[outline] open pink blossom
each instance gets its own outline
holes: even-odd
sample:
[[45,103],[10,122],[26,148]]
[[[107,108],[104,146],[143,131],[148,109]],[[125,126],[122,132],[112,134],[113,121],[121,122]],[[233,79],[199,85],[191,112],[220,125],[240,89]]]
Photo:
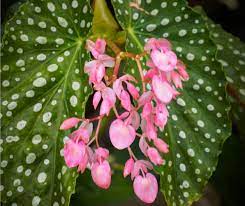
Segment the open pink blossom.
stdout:
[[163,103],[167,104],[168,103],[171,101],[174,95],[174,91],[170,84],[166,82],[161,80],[158,76],[154,76],[152,80],[152,88],[156,97]]
[[146,203],[153,203],[155,200],[157,196],[158,190],[158,184],[156,178],[152,174],[148,173],[144,176],[146,177],[143,177],[139,175],[135,178],[133,185],[134,191],[138,198],[141,200]]
[[76,126],[81,120],[81,119],[74,117],[70,117],[72,118],[69,118],[63,121],[63,122],[60,127],[61,130],[67,130]]
[[76,142],[71,139],[70,139],[65,143],[64,150],[64,158],[67,166],[70,168],[78,166],[85,153],[85,146],[83,142]]
[[124,149],[128,147],[132,144],[135,139],[136,133],[134,128],[130,125],[126,125],[122,120],[118,119],[116,119],[111,123],[109,131],[109,134],[112,145],[116,148],[120,150]]
[[103,39],[97,39],[95,43],[93,41],[89,40],[86,41],[86,46],[87,50],[91,52],[93,56],[97,59],[99,55],[104,54],[106,45],[106,41]]
[[153,50],[151,53],[151,58],[156,67],[160,70],[166,72],[171,71],[176,67],[177,61],[177,57],[175,53],[171,51],[163,52],[162,52],[158,50]]
[[99,55],[97,59],[95,60],[89,61],[91,62],[86,62],[84,68],[85,73],[89,74],[89,82],[92,83],[97,84],[95,83],[100,83],[105,75],[105,68],[108,67],[113,67],[115,63],[115,59],[107,55]]
[[104,162],[98,163],[100,162],[96,162],[92,165],[91,172],[92,178],[95,184],[100,187],[104,189],[108,189],[111,183],[111,169],[109,164],[107,160],[102,161]]
[[154,147],[149,147],[147,150],[147,154],[152,163],[156,165],[161,165],[165,162],[164,161],[158,152]]
[[89,123],[85,121],[86,122],[83,122],[79,128],[71,133],[69,136],[69,137],[75,141],[80,141],[81,139],[84,143],[88,143],[88,142],[93,130],[93,124],[91,123]]
[[134,161],[132,157],[131,158],[127,160],[124,167],[123,176],[125,177],[129,175],[132,171],[134,166]]

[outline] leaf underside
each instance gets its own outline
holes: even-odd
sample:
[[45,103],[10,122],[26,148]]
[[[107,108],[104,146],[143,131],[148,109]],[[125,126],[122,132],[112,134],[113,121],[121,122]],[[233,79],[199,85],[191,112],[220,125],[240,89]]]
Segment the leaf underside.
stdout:
[[2,86],[1,101],[1,119],[2,123],[1,132],[2,136],[1,143],[1,200],[7,205],[31,205],[35,206],[40,205],[69,205],[70,196],[74,191],[77,172],[66,167],[62,156],[63,140],[68,133],[62,132],[58,129],[61,123],[68,116],[84,116],[85,104],[91,92],[87,76],[83,72],[84,61],[90,58],[85,49],[85,42],[91,26],[92,16],[89,1],[65,0],[43,0],[39,1],[31,0],[21,6],[15,16],[6,23],[2,45],[2,53],[1,82]]
[[[170,0],[164,1],[144,0],[138,1],[138,6],[127,0],[112,0],[117,19],[122,27],[127,32],[126,47],[127,51],[135,53],[139,53],[143,51],[143,47],[147,39],[152,37],[159,38],[164,37],[171,41],[174,50],[182,61],[186,64],[190,79],[186,82],[180,96],[172,103],[168,107],[170,111],[170,115],[168,123],[163,132],[159,134],[170,146],[170,152],[164,156],[166,163],[164,166],[156,168],[161,178],[161,190],[164,195],[168,205],[189,205],[200,197],[203,189],[216,166],[223,142],[230,134],[230,124],[227,113],[229,109],[229,105],[226,99],[224,84],[225,84],[224,77],[220,64],[215,60],[216,48],[209,38],[209,33],[201,16],[189,8],[183,0],[177,1]],[[140,78],[135,64],[130,60],[124,70]]]

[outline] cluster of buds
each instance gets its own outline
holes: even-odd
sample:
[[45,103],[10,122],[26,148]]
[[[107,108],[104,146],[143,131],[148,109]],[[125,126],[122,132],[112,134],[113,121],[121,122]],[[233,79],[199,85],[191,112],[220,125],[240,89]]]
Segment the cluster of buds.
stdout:
[[[180,94],[177,89],[182,87],[182,80],[188,80],[189,77],[184,64],[179,60],[171,48],[171,44],[165,39],[159,39],[151,38],[147,42],[144,48],[144,52],[140,54],[136,54],[120,51],[116,45],[108,41],[108,45],[116,54],[115,58],[105,54],[107,42],[103,39],[98,39],[94,42],[88,39],[86,47],[92,55],[94,60],[85,63],[84,70],[89,76],[89,81],[94,90],[93,101],[94,110],[99,107],[99,115],[90,119],[82,119],[74,117],[65,120],[59,129],[66,130],[81,124],[74,132],[69,135],[69,140],[65,143],[64,152],[65,161],[68,167],[77,167],[79,172],[83,173],[86,168],[90,169],[92,178],[96,185],[104,189],[109,188],[111,181],[111,169],[108,161],[109,151],[105,148],[100,147],[98,137],[101,121],[108,116],[112,110],[115,114],[116,118],[111,124],[109,130],[109,137],[112,144],[116,149],[120,150],[127,149],[129,153],[129,158],[124,165],[123,177],[130,175],[133,182],[133,189],[138,198],[147,203],[152,203],[156,198],[158,191],[158,184],[156,178],[149,171],[153,169],[153,165],[164,165],[164,160],[163,155],[169,151],[169,147],[162,139],[158,137],[158,129],[164,130],[169,114],[167,109],[167,105]],[[137,87],[138,82],[133,76],[126,74],[118,77],[120,62],[125,58],[131,58],[137,65],[141,78],[142,90]],[[139,147],[146,158],[138,160],[130,147],[137,137],[139,138]],[[147,72],[143,72],[141,61],[143,56],[149,57],[145,65],[149,68]],[[113,75],[110,77],[107,75],[106,68],[113,68]],[[91,138],[93,131],[93,121],[98,121],[94,136]],[[96,144],[93,150],[91,146],[95,140]],[[146,90],[146,84],[149,84],[150,89]]]

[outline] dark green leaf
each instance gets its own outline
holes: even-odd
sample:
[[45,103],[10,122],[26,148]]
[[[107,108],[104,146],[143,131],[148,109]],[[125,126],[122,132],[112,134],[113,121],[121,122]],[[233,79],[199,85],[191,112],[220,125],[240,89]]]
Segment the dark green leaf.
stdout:
[[88,84],[87,76],[83,72],[84,62],[90,58],[85,49],[85,42],[91,26],[92,18],[89,1],[65,0],[43,0],[39,1],[31,0],[21,6],[18,12],[6,25],[2,42],[2,57],[1,80],[2,87],[1,102],[2,106],[1,113],[2,122],[1,133],[2,137],[1,142],[1,193],[2,201],[10,205],[14,202],[18,205],[41,205],[48,206],[69,205],[70,196],[74,191],[77,174],[75,170],[71,170],[66,167],[62,156],[63,140],[67,134],[58,130],[62,120],[73,115],[83,116],[86,102],[91,90]]
[[[163,133],[159,135],[167,141],[170,146],[170,151],[165,157],[167,165],[157,168],[161,178],[161,189],[166,199],[168,205],[189,205],[200,197],[203,189],[212,173],[215,169],[222,145],[225,140],[230,134],[230,122],[227,115],[229,108],[226,98],[224,84],[224,76],[220,64],[215,59],[216,47],[209,38],[209,33],[201,16],[187,7],[186,3],[182,0],[177,1],[171,0],[162,1],[147,0],[135,1],[140,5],[132,4],[133,1],[125,0],[112,0],[118,21],[127,33],[126,48],[129,52],[138,53],[142,52],[146,40],[151,37],[160,38],[164,37],[170,40],[178,56],[186,65],[190,78],[188,82],[184,83],[184,88],[177,100],[169,105],[170,115],[168,123]],[[137,77],[139,75],[135,64],[130,62],[125,69]]]

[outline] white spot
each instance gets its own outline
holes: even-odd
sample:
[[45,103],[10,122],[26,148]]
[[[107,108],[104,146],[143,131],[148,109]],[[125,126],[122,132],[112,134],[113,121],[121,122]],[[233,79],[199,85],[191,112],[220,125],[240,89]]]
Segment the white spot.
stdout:
[[21,34],[20,39],[25,42],[29,40],[28,36],[25,34]]
[[34,105],[33,111],[35,112],[39,112],[42,108],[42,104],[40,103],[38,103]]
[[202,120],[198,120],[197,123],[198,126],[200,127],[204,127],[205,125],[205,124]]
[[77,105],[78,101],[76,96],[74,95],[70,97],[70,102],[71,106],[75,107]]
[[47,27],[45,22],[42,21],[38,23],[38,25],[39,27],[44,29],[45,28]]
[[165,18],[161,20],[161,25],[165,26],[166,25],[169,23],[169,19],[167,18]]
[[186,165],[182,163],[179,165],[180,170],[183,172],[187,171],[186,170]]
[[29,153],[26,157],[26,163],[28,164],[32,164],[36,159],[36,155],[33,153]]
[[42,61],[44,61],[46,59],[46,55],[42,53],[38,55],[37,56],[37,60]]
[[72,85],[72,89],[76,91],[79,90],[80,86],[80,83],[78,82],[73,82]]
[[41,172],[41,174],[40,172],[37,178],[37,181],[40,183],[46,182],[45,181],[47,177],[47,174],[45,172]]
[[195,155],[195,153],[193,149],[189,148],[187,151],[188,155],[192,157],[196,156]]
[[149,32],[150,32],[156,29],[157,25],[156,27],[156,24],[150,24],[146,26],[146,30]]
[[178,34],[179,34],[180,37],[182,37],[186,35],[187,33],[187,31],[183,29],[181,30],[180,30]]
[[19,59],[18,61],[17,59],[16,66],[19,67],[23,67],[25,65],[25,61],[21,59]]
[[39,36],[36,38],[36,42],[40,44],[46,44],[47,42],[47,38],[43,36]]
[[166,8],[167,6],[167,2],[162,2],[161,5],[162,8]]
[[52,116],[52,113],[51,112],[47,112],[43,114],[43,122],[45,123],[49,122]]
[[61,38],[57,38],[55,41],[56,43],[60,45],[64,44],[64,40]]
[[209,111],[213,111],[214,110],[214,106],[210,104],[208,106],[207,104],[207,108]]
[[77,8],[78,6],[78,1],[77,0],[73,0],[72,2],[72,6],[73,8]]
[[151,11],[151,15],[156,16],[158,14],[159,10],[157,9],[155,9]]
[[80,27],[83,28],[85,27],[85,22],[86,24],[85,20],[81,20]]
[[42,86],[46,85],[47,82],[45,78],[41,77],[37,78],[37,79],[33,81],[33,86],[38,87],[44,87]]
[[34,135],[32,139],[32,143],[35,145],[39,144],[42,140],[42,139],[41,135],[37,134],[38,135]]
[[88,10],[88,8],[86,4],[83,8],[83,13],[86,14]]
[[186,106],[186,105],[185,101],[181,98],[178,98],[177,100],[177,104],[181,106]]
[[136,20],[138,19],[139,15],[139,13],[134,13],[133,15],[133,19]]
[[34,196],[32,200],[32,206],[38,206],[41,200],[39,196]]
[[30,90],[26,92],[26,97],[30,98],[34,97],[35,93],[33,90]]
[[183,139],[187,138],[186,137],[186,135],[184,131],[180,131],[179,133],[179,137]]
[[19,131],[20,130],[24,129],[27,123],[25,120],[22,120],[18,122],[16,127]]
[[55,10],[55,6],[52,2],[48,2],[47,4],[47,8],[52,12],[56,11]]
[[47,69],[49,72],[54,72],[58,69],[58,65],[56,64],[52,64],[48,66]]
[[65,28],[68,26],[68,23],[65,18],[61,17],[58,17],[58,22],[60,25],[61,26]]
[[10,102],[7,107],[8,107],[9,110],[13,110],[17,107],[17,103],[15,102]]
[[32,18],[28,18],[27,22],[28,22],[29,25],[33,25],[34,24],[34,20]]
[[193,61],[195,59],[195,55],[191,53],[188,53],[186,57],[189,61]]

